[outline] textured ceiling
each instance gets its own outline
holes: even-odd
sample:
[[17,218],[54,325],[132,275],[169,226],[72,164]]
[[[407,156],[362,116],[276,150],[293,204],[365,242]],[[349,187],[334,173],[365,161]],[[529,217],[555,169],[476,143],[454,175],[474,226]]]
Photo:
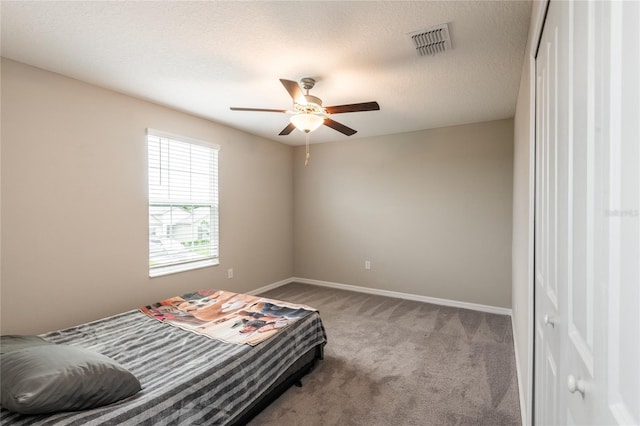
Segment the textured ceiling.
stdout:
[[[290,136],[276,136],[288,122],[287,114],[229,111],[230,106],[291,109],[290,97],[277,79],[298,80],[309,75],[318,81],[311,94],[322,98],[325,106],[378,100],[381,111],[335,114],[332,118],[359,131],[353,138],[396,133],[513,117],[528,28],[531,1],[506,1],[340,2],[332,1],[312,2],[55,2],[1,1],[1,50],[2,56],[204,117],[248,132],[293,145],[304,144],[304,135],[296,130]],[[434,56],[418,57],[407,33],[448,22],[454,50]],[[349,138],[325,126],[311,134],[311,142],[339,141]]]

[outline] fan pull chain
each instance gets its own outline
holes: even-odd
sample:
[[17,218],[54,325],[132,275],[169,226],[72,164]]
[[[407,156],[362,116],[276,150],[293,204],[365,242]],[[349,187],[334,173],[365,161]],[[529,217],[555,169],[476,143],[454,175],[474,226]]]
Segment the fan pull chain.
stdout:
[[306,149],[305,164],[305,168],[309,163],[310,156],[309,147],[309,133],[306,133]]

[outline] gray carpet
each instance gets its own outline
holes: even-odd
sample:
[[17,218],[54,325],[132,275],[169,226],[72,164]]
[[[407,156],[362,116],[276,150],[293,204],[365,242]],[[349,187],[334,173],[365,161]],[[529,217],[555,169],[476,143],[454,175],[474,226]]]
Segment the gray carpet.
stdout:
[[263,293],[269,297],[311,305],[320,311],[328,336],[325,356],[312,373],[304,378],[302,388],[292,387],[254,419],[250,425],[485,425],[520,425],[520,416],[510,317],[411,301],[294,283]]

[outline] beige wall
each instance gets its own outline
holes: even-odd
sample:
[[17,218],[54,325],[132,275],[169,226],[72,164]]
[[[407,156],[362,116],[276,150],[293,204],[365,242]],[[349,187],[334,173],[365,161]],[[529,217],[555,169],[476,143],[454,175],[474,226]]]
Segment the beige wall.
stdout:
[[[312,145],[310,166],[304,167],[304,146],[294,150],[294,274],[299,277],[507,308],[511,306],[511,245],[513,120],[497,121],[379,137]],[[364,260],[371,260],[371,271],[364,270]]]
[[[303,167],[304,147],[292,148],[189,115],[8,60],[2,60],[2,211],[1,327],[3,333],[36,333],[91,320],[195,288],[220,287],[244,292],[294,276],[502,307],[511,307],[511,230],[513,121],[505,120],[312,146],[311,166]],[[151,279],[147,276],[146,127],[220,143],[221,266]],[[227,268],[234,268],[235,278],[226,279]],[[364,270],[365,259],[373,262],[371,271]]]
[[521,395],[525,402],[524,415],[527,424],[531,424],[532,414],[533,316],[533,203],[534,163],[533,154],[534,142],[535,60],[534,55],[542,24],[547,1],[534,0],[532,6],[531,20],[514,120],[513,216],[512,273],[513,298],[512,316],[514,327],[514,341],[518,363]]
[[[55,74],[2,59],[2,115],[1,216],[2,220],[1,333],[36,333],[72,325],[122,311],[169,296],[200,288],[219,287],[240,291],[246,291],[292,277],[292,148],[173,110],[106,90]],[[220,223],[221,265],[153,279],[148,278],[148,238],[145,131],[147,127],[214,142],[220,145]],[[227,268],[234,268],[235,278],[226,279]]]

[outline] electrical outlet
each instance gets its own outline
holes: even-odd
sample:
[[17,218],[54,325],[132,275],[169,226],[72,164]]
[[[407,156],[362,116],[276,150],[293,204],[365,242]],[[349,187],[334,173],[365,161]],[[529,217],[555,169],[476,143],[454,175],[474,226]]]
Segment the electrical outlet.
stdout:
[[231,268],[227,270],[228,274],[228,277],[229,279],[233,278],[233,269]]
[[371,262],[369,260],[365,260],[365,268],[366,270],[370,270],[371,268]]

